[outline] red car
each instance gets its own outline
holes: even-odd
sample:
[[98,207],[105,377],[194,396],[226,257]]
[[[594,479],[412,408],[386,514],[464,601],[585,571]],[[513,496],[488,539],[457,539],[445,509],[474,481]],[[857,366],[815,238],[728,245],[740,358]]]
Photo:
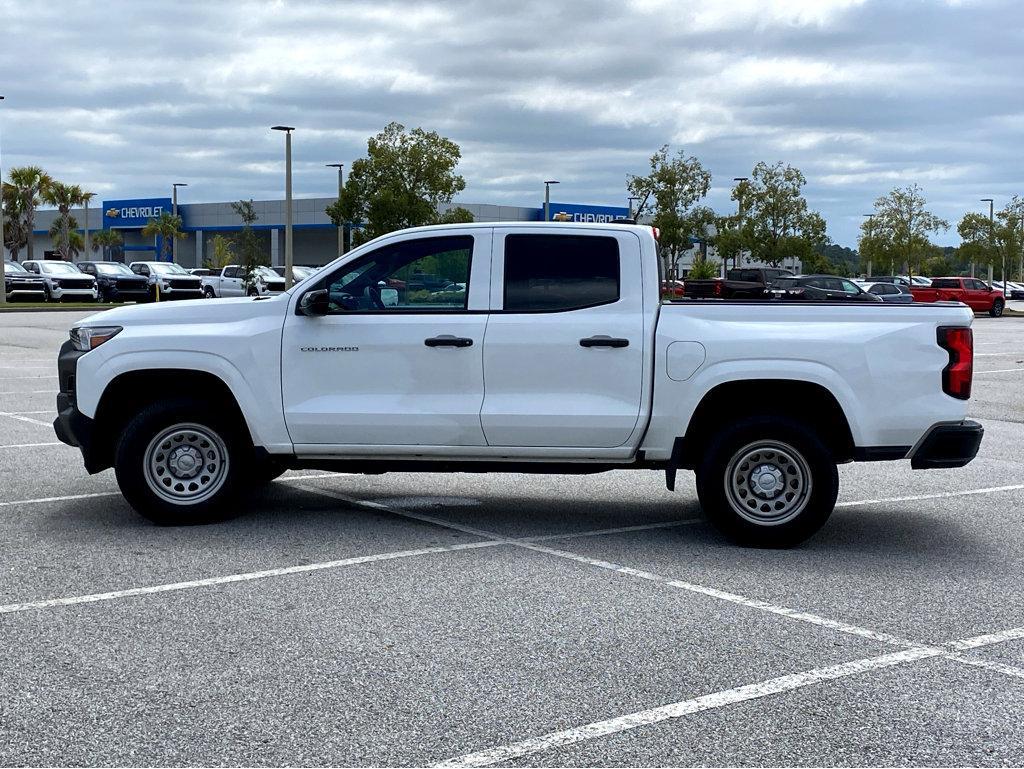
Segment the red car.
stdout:
[[931,287],[910,287],[915,302],[930,303],[940,301],[958,301],[968,305],[974,312],[986,312],[993,317],[1000,317],[1005,307],[1005,302],[1002,292],[994,289],[983,281],[975,278],[951,277],[932,278]]

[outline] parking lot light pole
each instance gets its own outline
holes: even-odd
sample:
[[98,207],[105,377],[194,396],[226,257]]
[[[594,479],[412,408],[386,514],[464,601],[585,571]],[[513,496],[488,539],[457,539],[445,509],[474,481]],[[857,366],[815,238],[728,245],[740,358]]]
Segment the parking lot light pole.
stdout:
[[627,197],[628,218],[633,219],[634,217],[633,207],[633,203],[640,200],[640,197],[632,196]]
[[545,186],[544,218],[546,222],[551,220],[550,217],[550,186],[560,182],[556,180],[548,180],[544,182]]
[[[868,236],[870,242],[873,238],[873,219],[876,213],[867,213],[862,216],[868,219]],[[870,256],[868,257],[867,264],[866,278],[871,278],[872,274],[872,260]]]
[[[4,284],[4,290],[0,292],[0,305],[6,304],[6,293],[5,270],[6,248],[4,244],[4,217],[2,188],[3,184],[2,163],[2,154],[0,154],[0,284]],[[0,101],[4,100],[4,96],[0,95]]]
[[[741,192],[738,198],[738,223],[737,228],[741,231],[745,214],[744,205],[744,200]],[[734,257],[734,268],[738,268],[742,263],[742,247]],[[733,181],[737,183],[737,187],[741,183],[748,181],[748,177],[734,177]]]
[[[341,198],[343,190],[343,173],[344,163],[330,163],[325,166],[338,168],[338,197],[339,203]],[[344,255],[345,251],[344,221],[338,227],[338,256]]]
[[285,203],[286,207],[285,236],[285,290],[290,289],[293,284],[293,222],[291,132],[296,128],[282,125],[271,126],[271,130],[281,131],[285,132],[285,162],[286,166],[285,177]]
[[[990,220],[989,235],[989,251],[988,282],[991,285],[993,278],[994,267],[991,260],[991,255],[994,248],[994,199],[990,198],[984,198],[979,201],[989,203],[989,216]],[[972,269],[972,278],[974,273]]]
[[[176,218],[178,215],[177,190],[180,187],[188,186],[188,183],[172,183],[172,215]],[[171,241],[171,250],[172,262],[176,263],[176,240],[178,239],[172,237]]]

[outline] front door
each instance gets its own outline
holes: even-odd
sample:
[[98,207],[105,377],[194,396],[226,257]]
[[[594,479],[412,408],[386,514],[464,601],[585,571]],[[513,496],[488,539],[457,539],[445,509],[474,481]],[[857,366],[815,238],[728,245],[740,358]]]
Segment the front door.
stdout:
[[609,230],[607,235],[548,234],[551,229],[532,232],[496,230],[492,271],[491,313],[484,350],[485,397],[480,420],[489,446],[584,448],[613,448],[626,444],[638,423],[643,385],[644,321],[639,238],[633,233]]
[[[292,298],[283,336],[282,365],[283,397],[287,427],[298,452],[358,453],[358,446],[479,446],[485,444],[479,416],[483,397],[483,343],[487,317],[491,229],[471,228],[430,236],[401,235],[354,257]],[[330,299],[329,315],[311,317],[295,313],[302,293],[326,288]]]

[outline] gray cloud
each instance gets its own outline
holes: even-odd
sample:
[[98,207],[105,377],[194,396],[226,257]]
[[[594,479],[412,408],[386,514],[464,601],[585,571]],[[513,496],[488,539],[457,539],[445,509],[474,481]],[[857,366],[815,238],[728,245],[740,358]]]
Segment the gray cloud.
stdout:
[[467,200],[537,205],[545,178],[559,178],[561,200],[622,204],[626,174],[644,172],[649,154],[666,141],[700,157],[715,175],[709,204],[727,212],[731,177],[746,174],[757,160],[792,162],[806,172],[810,203],[825,214],[835,241],[852,245],[864,211],[891,187],[920,181],[938,214],[954,221],[986,195],[1002,200],[1022,190],[1019,157],[1024,121],[1020,84],[1023,16],[1016,0],[921,2],[835,0],[692,2],[666,0],[554,3],[173,2],[41,3],[0,0],[0,84],[4,166],[32,163],[112,198],[161,194],[173,180],[191,183],[183,197],[196,201],[278,196],[282,191],[282,139],[267,128],[279,122],[295,125],[295,190],[302,196],[331,195],[337,178],[324,162],[350,161],[365,151],[365,139],[391,120],[438,130],[462,144]]

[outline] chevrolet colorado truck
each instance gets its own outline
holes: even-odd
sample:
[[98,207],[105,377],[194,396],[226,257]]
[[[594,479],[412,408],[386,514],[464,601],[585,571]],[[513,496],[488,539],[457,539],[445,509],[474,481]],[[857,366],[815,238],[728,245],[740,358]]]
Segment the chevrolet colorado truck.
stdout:
[[[822,526],[833,510],[839,488],[838,463],[909,459],[912,468],[953,468],[971,462],[982,440],[982,426],[965,419],[973,368],[972,312],[959,304],[887,305],[881,303],[693,300],[661,302],[658,245],[652,228],[629,224],[501,223],[432,226],[395,232],[364,244],[280,295],[127,307],[93,315],[76,324],[59,353],[58,438],[79,448],[90,473],[113,467],[123,495],[138,512],[161,525],[215,521],[244,505],[245,494],[292,467],[354,473],[423,472],[590,473],[626,469],[663,471],[670,490],[680,469],[695,471],[698,497],[706,514],[725,534],[742,543],[783,547],[801,541]],[[436,285],[415,277],[437,275]]]
[[994,317],[1001,317],[1005,308],[1005,298],[1002,293],[980,279],[966,277],[937,277],[932,279],[930,287],[911,286],[911,292],[915,302],[928,303],[940,301],[955,301],[964,303],[975,312],[985,312]]

